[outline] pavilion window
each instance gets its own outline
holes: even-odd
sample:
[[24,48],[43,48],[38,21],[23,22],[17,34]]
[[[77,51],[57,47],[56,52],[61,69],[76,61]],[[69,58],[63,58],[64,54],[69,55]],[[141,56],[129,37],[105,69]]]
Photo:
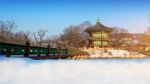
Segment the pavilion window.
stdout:
[[96,45],[101,45],[101,41],[94,41],[93,44]]
[[101,34],[99,33],[93,33],[92,36],[96,38],[102,37],[101,36]]
[[104,37],[108,37],[107,33],[103,32],[102,33],[103,38]]
[[103,45],[108,45],[108,42],[107,41],[103,41]]

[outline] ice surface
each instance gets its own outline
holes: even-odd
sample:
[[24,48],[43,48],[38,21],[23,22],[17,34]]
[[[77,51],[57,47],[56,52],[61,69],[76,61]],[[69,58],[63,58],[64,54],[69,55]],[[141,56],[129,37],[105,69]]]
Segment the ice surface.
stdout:
[[149,58],[139,59],[132,59],[128,60],[122,59],[106,59],[81,60],[36,60],[21,58],[1,58],[0,61],[0,84],[150,84],[150,60]]

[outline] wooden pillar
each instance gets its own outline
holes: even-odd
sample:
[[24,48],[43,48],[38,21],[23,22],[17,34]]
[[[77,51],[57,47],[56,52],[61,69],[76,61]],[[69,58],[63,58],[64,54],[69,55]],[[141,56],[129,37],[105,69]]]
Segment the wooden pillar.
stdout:
[[25,52],[24,57],[29,57],[30,51],[30,42],[28,40],[25,44]]
[[8,45],[6,53],[6,57],[10,57],[11,56],[11,52],[10,45]]
[[65,54],[68,55],[68,49],[66,47],[65,51]]
[[58,47],[57,49],[57,53],[59,57],[60,55],[60,49],[62,48]]
[[38,50],[37,56],[40,57],[41,55],[41,49],[39,47]]
[[47,48],[47,52],[46,56],[49,56],[50,52],[50,45],[48,45]]

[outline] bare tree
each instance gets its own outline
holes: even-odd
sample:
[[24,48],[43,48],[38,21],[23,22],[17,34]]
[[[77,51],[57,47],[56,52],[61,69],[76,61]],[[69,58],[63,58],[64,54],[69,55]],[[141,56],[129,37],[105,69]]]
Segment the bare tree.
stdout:
[[26,31],[28,32],[23,32],[24,37],[25,41],[31,41],[32,40],[30,31]]
[[16,26],[15,22],[11,21],[5,21],[7,22],[1,21],[0,22],[0,40],[4,42],[7,42],[11,40],[10,36],[13,32],[13,29],[17,27]]
[[141,36],[140,40],[140,44],[141,44],[145,45],[150,44],[150,35],[149,34],[145,34],[145,33]]
[[61,41],[65,44],[66,44],[67,47],[72,48],[79,48],[79,44],[83,38],[80,28],[76,26],[70,26],[66,28],[63,33],[60,37]]
[[145,45],[150,44],[150,28],[146,28],[148,29],[141,35],[140,40],[140,44],[144,44]]
[[63,34],[61,34],[59,39],[61,44],[63,44],[61,45],[67,48],[76,48],[85,47],[83,46],[87,45],[87,41],[86,41],[88,37],[88,35],[85,31],[89,26],[93,26],[92,25],[89,21],[84,21],[84,22],[78,25],[72,25],[66,28],[65,29],[63,32]]
[[150,27],[148,27],[146,31],[143,32],[146,34],[150,34]]
[[121,28],[115,27],[114,26],[113,31],[110,36],[111,36],[111,41],[113,46],[117,48],[121,45],[124,44],[123,39],[123,38],[127,38],[130,37],[130,33],[129,35],[128,30]]
[[44,41],[44,38],[46,34],[46,32],[49,32],[46,30],[40,29],[36,34],[35,32],[33,33],[34,37],[35,40],[37,45],[40,46],[41,46]]
[[93,26],[91,22],[89,21],[85,21],[78,25],[79,29],[80,27],[81,32],[84,32],[88,27]]
[[12,41],[13,43],[24,44],[28,41],[31,41],[30,32],[18,31],[20,32],[17,32],[11,35]]
[[84,38],[83,41],[82,41],[80,46],[82,46],[83,48],[83,46],[87,45],[87,41],[86,41],[89,36],[90,35],[86,32],[85,31],[87,28],[93,26],[93,24],[89,21],[84,21],[84,22],[78,25],[78,27],[79,27],[83,37]]
[[58,36],[54,35],[52,36],[51,37],[47,39],[47,43],[51,45],[50,46],[54,48],[59,47],[57,46],[58,42]]

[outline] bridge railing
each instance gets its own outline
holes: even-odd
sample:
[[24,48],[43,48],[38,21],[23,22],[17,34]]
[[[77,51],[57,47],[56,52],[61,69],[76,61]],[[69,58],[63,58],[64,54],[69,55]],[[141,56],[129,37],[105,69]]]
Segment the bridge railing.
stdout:
[[68,50],[66,49],[54,48],[50,48],[49,44],[47,47],[32,46],[31,46],[29,42],[25,42],[27,43],[24,45],[16,44],[8,43],[0,42],[0,55],[7,55],[5,56],[10,57],[12,55],[23,55],[25,57],[31,57],[31,55],[35,55],[40,56],[44,54],[46,56],[62,56],[60,55],[64,56],[68,56]]

